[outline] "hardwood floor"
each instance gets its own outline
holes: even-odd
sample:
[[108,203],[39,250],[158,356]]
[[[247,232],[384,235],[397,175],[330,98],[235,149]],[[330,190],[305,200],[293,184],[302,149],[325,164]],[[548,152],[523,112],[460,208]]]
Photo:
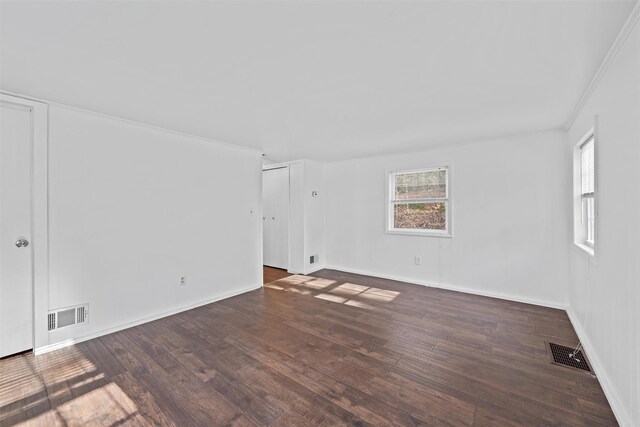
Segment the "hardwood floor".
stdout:
[[263,266],[263,285],[292,275],[286,271],[286,270],[267,266]]
[[574,345],[578,340],[564,311],[326,270],[311,276],[290,276],[269,284],[264,288],[40,356],[22,355],[0,361],[0,425],[15,425],[29,420],[33,425],[253,425],[292,426],[315,425],[616,425],[615,419],[596,379],[585,373],[549,364],[544,340]]

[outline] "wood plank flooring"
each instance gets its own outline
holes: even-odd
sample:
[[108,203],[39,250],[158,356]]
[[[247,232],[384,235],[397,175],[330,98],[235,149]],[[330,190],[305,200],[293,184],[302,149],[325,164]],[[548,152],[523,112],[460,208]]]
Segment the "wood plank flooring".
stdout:
[[292,275],[286,271],[286,270],[267,266],[263,266],[263,285]]
[[573,345],[578,341],[565,312],[551,309],[323,269],[312,276],[290,276],[268,284],[264,288],[36,357],[30,354],[0,360],[0,425],[62,425],[293,426],[316,425],[498,425],[617,425],[597,380],[588,374],[549,364],[544,340]]

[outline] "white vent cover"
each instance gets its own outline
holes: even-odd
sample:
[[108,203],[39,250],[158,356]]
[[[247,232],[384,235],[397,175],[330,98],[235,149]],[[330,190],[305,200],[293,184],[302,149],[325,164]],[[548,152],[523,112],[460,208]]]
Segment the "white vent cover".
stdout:
[[48,316],[48,330],[50,331],[56,329],[56,314],[54,313],[49,313]]
[[70,326],[87,323],[89,319],[89,308],[88,303],[84,305],[56,310],[48,312],[47,322],[48,324],[48,330],[51,331]]

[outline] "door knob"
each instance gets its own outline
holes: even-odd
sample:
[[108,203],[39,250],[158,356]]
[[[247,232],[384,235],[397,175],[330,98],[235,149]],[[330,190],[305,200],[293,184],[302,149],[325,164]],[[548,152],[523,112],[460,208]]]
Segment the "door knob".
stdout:
[[20,248],[28,246],[29,244],[28,240],[24,239],[20,239],[16,241],[15,244],[18,248]]

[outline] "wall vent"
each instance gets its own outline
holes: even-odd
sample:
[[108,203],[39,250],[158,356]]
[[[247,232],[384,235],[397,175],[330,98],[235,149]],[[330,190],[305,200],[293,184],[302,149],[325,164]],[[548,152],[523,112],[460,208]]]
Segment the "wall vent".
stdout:
[[87,312],[87,307],[85,306],[81,306],[76,309],[76,323],[84,323],[86,318]]
[[56,317],[55,313],[49,313],[48,316],[48,330],[50,331],[56,329]]
[[75,325],[88,323],[89,316],[88,304],[79,306],[49,311],[47,319],[48,325],[48,330],[51,331]]
[[318,255],[312,255],[311,257],[310,255],[309,263],[312,264],[316,263],[318,260]]

